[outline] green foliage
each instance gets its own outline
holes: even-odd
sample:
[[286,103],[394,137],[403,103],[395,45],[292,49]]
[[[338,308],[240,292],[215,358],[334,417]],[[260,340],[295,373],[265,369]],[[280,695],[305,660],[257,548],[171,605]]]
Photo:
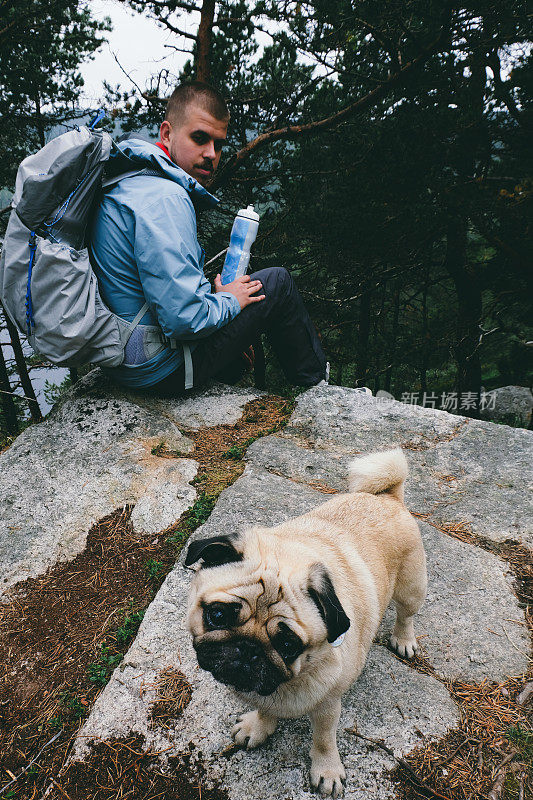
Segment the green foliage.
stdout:
[[240,445],[235,445],[229,448],[229,450],[222,454],[222,458],[226,459],[241,460],[248,447],[260,436],[258,435],[249,438],[244,442]]
[[[137,612],[132,612],[126,615],[123,624],[116,630],[116,641],[119,646],[123,646],[133,639],[144,617],[145,611],[142,610]],[[158,564],[154,560],[153,564]]]
[[68,375],[58,384],[45,380],[45,385],[43,391],[44,396],[46,400],[50,405],[54,405],[67,390],[71,387],[72,383],[70,375]]
[[99,652],[98,661],[88,665],[88,671],[87,669],[89,680],[99,686],[106,685],[111,674],[115,667],[119,664],[123,657],[122,653],[113,652],[109,647],[102,645]]
[[1,123],[0,146],[0,187],[12,187],[18,162],[44,144],[51,129],[81,113],[78,104],[84,82],[78,69],[82,62],[93,57],[94,53],[104,40],[102,34],[110,29],[109,19],[98,21],[92,18],[90,10],[84,3],[67,0],[20,0],[4,4],[0,36],[0,119]]
[[210,515],[216,501],[216,498],[212,497],[204,492],[201,492],[187,513],[187,522],[189,529],[194,530],[205,522],[206,522]]
[[79,720],[86,716],[88,709],[87,705],[83,705],[79,698],[67,691],[61,693],[60,697],[62,706],[65,712],[50,719],[49,724],[53,729],[60,729],[64,726],[66,721]]
[[510,727],[506,733],[507,737],[519,751],[522,758],[533,767],[533,731],[525,728],[520,725],[515,725],[517,726]]
[[182,545],[194,530],[207,521],[215,505],[218,495],[209,495],[202,491],[197,497],[191,508],[187,511],[182,519],[181,530],[174,534],[168,536],[167,541],[169,544]]
[[[87,673],[90,681],[99,686],[106,685],[112,672],[123,659],[123,652],[125,648],[134,637],[145,614],[144,610],[134,612],[132,604],[132,609],[124,615],[123,621],[113,636],[115,643],[102,644],[99,649],[97,661],[88,666]],[[150,559],[147,565],[152,574],[159,573],[160,563]]]
[[145,568],[149,578],[151,581],[157,583],[164,569],[164,565],[160,562],[154,559],[150,559],[145,563]]

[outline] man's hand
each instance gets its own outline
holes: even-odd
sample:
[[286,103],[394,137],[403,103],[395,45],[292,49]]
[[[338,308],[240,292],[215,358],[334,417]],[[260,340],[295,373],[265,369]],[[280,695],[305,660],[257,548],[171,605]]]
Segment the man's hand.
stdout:
[[262,283],[258,280],[252,281],[249,275],[242,276],[229,283],[223,285],[221,282],[221,277],[218,273],[214,281],[216,293],[223,291],[229,292],[235,296],[240,304],[241,310],[252,303],[261,301],[265,299],[265,295],[254,296],[258,291],[262,289]]

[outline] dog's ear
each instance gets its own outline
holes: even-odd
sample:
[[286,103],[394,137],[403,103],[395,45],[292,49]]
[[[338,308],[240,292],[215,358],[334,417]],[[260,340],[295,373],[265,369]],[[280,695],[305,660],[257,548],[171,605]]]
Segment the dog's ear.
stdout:
[[328,642],[333,642],[350,628],[350,621],[343,608],[337,596],[329,574],[323,564],[315,564],[311,569],[309,577],[308,591],[311,598],[316,605],[321,616],[326,626]]
[[217,536],[211,538],[193,541],[189,547],[185,561],[185,566],[189,566],[201,559],[203,560],[202,566],[208,568],[242,560],[243,556],[235,548],[229,536]]

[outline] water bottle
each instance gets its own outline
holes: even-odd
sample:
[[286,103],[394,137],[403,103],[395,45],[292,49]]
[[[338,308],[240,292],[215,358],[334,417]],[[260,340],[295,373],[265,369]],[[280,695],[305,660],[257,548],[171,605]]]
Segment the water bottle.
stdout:
[[226,284],[245,274],[249,264],[251,247],[256,238],[259,222],[259,216],[254,210],[253,204],[239,211],[234,221],[231,233],[229,246],[221,275],[221,284]]

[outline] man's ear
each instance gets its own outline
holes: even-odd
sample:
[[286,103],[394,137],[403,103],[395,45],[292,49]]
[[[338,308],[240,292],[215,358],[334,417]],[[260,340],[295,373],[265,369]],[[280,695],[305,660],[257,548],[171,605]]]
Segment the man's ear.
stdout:
[[227,536],[217,536],[211,538],[200,540],[192,541],[189,547],[185,561],[185,566],[189,566],[201,559],[203,560],[202,567],[208,568],[242,560],[243,556],[235,548],[231,541],[231,537]]
[[170,122],[167,120],[165,120],[161,123],[159,136],[161,141],[168,149],[169,139],[169,135],[172,127]]
[[316,606],[326,626],[328,642],[333,642],[350,628],[350,622],[337,596],[329,574],[323,564],[315,564],[311,569],[309,577],[308,592]]

